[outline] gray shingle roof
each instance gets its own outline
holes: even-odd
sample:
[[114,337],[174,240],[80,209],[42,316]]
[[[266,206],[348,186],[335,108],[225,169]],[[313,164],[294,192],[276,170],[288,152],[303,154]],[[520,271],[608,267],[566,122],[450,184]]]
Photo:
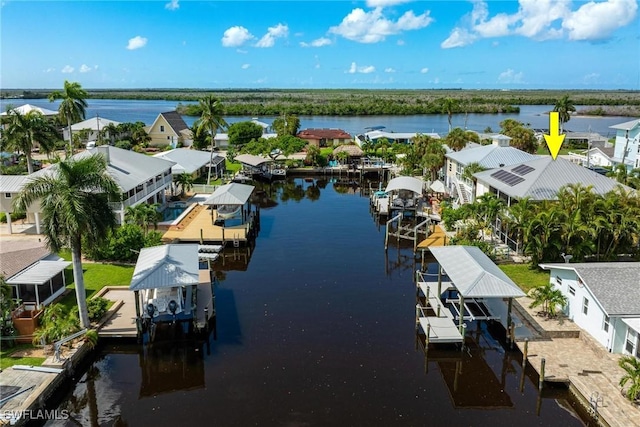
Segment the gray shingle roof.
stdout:
[[[183,148],[177,148],[172,150],[155,154],[153,157],[159,158],[170,161],[175,162],[175,164],[172,168],[173,175],[183,173],[191,174],[201,168],[208,165],[211,157],[211,153],[202,151]],[[219,161],[224,159],[216,153],[214,153],[213,165],[217,164]]]
[[189,128],[184,120],[180,114],[176,111],[172,111],[168,112],[162,113],[161,114],[174,131],[177,134],[182,131]]
[[25,269],[34,263],[50,254],[50,250],[43,246],[19,250],[7,252],[3,251],[2,255],[0,258],[0,272],[7,280],[21,271]]
[[[533,200],[556,200],[559,189],[566,185],[580,183],[586,186],[593,186],[592,190],[597,194],[604,194],[610,192],[620,185],[617,181],[599,174],[586,168],[559,157],[555,161],[549,156],[543,156],[520,164],[527,165],[535,170],[519,176],[523,180],[515,185],[510,185],[492,176],[497,170],[482,171],[474,174],[478,181],[494,188],[505,194],[518,199],[529,197]],[[512,165],[497,169],[514,174],[513,169],[520,165]],[[631,191],[630,187],[622,186],[627,191]]]
[[491,169],[500,167],[501,164],[507,166],[521,163],[536,159],[538,156],[530,154],[513,147],[502,147],[495,145],[486,145],[455,152],[451,152],[445,155],[460,164],[465,165],[476,162],[485,168]]
[[569,269],[574,270],[598,301],[608,316],[640,316],[640,262],[609,262],[607,263],[586,263],[564,264],[541,264],[541,267],[547,269],[552,268]]

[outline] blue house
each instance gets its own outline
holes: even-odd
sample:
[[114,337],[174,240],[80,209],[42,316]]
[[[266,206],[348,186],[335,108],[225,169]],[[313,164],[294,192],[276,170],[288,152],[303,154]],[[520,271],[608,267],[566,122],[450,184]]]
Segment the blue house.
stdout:
[[624,163],[628,170],[636,168],[640,168],[640,119],[637,119],[612,126],[609,127],[616,130],[616,135],[613,161],[615,165],[622,164]]

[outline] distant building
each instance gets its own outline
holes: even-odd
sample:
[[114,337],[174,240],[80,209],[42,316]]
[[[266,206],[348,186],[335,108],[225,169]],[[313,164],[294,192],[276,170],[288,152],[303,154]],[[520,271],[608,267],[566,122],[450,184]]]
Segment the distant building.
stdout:
[[[82,131],[88,131],[86,138],[83,142],[90,141],[98,141],[100,138],[100,133],[103,129],[111,124],[115,126],[119,125],[121,123],[102,117],[97,116],[78,123],[73,124],[71,128],[74,135]],[[69,141],[69,127],[64,127],[63,134],[65,140]],[[104,139],[109,140],[108,136]]]
[[406,132],[390,132],[381,130],[377,128],[372,128],[374,129],[357,136],[356,141],[360,146],[364,140],[375,144],[384,138],[391,143],[401,143],[408,144],[413,143],[414,138],[419,135],[425,135],[435,139],[440,139],[440,136],[436,133]]
[[[153,157],[164,159],[175,163],[171,169],[174,180],[177,175],[185,173],[195,178],[208,175],[208,166],[211,159],[211,153],[207,151],[202,151],[185,148],[178,148],[156,154]],[[226,172],[225,163],[225,158],[217,153],[213,153],[212,169],[212,176],[221,176]]]
[[193,140],[193,136],[191,131],[182,117],[177,111],[169,111],[171,112],[160,113],[150,126],[145,127],[145,130],[151,138],[150,145],[157,146],[164,146],[169,145],[175,149],[179,143],[185,146],[190,146]]
[[615,148],[613,160],[615,165],[622,164],[624,158],[624,163],[627,169],[640,168],[640,118],[630,121],[615,125],[609,127],[616,130]]
[[351,135],[342,129],[311,129],[313,128],[300,131],[296,136],[307,141],[308,143],[318,147],[322,147],[346,144],[350,143],[353,139]]

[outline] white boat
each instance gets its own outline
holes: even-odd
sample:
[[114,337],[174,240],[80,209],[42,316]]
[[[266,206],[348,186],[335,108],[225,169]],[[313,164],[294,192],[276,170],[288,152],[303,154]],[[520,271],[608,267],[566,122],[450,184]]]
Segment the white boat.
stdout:
[[240,205],[220,205],[217,209],[217,214],[218,218],[223,219],[227,219],[231,218],[237,214],[240,210],[242,206]]
[[273,180],[274,179],[284,179],[286,176],[286,169],[280,168],[276,169],[274,169],[271,171]]

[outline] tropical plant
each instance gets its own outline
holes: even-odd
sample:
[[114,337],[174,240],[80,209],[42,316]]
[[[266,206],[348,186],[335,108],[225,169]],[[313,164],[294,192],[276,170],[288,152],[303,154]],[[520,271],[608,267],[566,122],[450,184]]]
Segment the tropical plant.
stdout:
[[[34,332],[33,341],[34,344],[44,344],[51,343],[66,337],[81,330],[77,312],[66,313],[64,305],[56,303],[47,306],[44,310],[40,321],[41,326]],[[89,327],[89,322],[88,324],[82,327]]]
[[207,185],[210,184],[214,150],[215,146],[215,137],[219,129],[225,129],[229,126],[222,116],[224,112],[224,108],[219,99],[212,95],[209,95],[199,100],[199,105],[202,111],[200,119],[199,119],[196,133],[208,132],[210,139],[210,160],[207,181]]
[[69,150],[67,157],[73,156],[73,139],[72,124],[85,119],[85,110],[88,105],[84,98],[88,98],[88,93],[83,89],[79,83],[65,80],[63,90],[51,92],[48,98],[50,102],[60,99],[62,100],[59,107],[59,114],[62,120],[66,121],[69,134]]
[[619,383],[620,387],[624,389],[624,388],[628,383],[629,385],[624,393],[625,397],[632,402],[637,401],[640,396],[640,359],[639,359],[631,355],[625,356],[618,360],[618,364],[626,373],[620,378]]
[[57,253],[63,248],[71,248],[74,279],[80,321],[83,328],[89,326],[82,264],[82,237],[88,238],[93,242],[99,242],[105,239],[109,232],[116,224],[116,218],[109,204],[110,200],[117,200],[121,195],[118,185],[108,173],[106,160],[100,153],[79,159],[68,159],[49,168],[48,173],[37,177],[28,181],[14,202],[16,208],[24,211],[35,202],[39,202],[42,213],[43,231],[47,245],[52,252]]
[[319,161],[320,153],[320,149],[316,146],[312,144],[309,144],[306,148],[306,157],[305,161],[312,165],[317,165]]
[[470,139],[470,134],[476,134],[472,132],[464,130],[460,128],[455,128],[449,132],[445,138],[445,142],[449,148],[454,151],[458,151],[462,150],[466,146]]
[[142,228],[145,235],[148,231],[149,226],[153,225],[155,230],[159,221],[162,219],[161,214],[158,210],[160,205],[157,203],[151,204],[145,203],[141,203],[133,206],[128,206],[125,211],[125,221],[130,224],[137,224]]
[[536,139],[534,131],[523,123],[513,119],[506,119],[500,122],[501,129],[501,133],[511,138],[510,145],[520,150],[530,153],[535,153],[538,147],[538,143]]
[[263,132],[263,128],[259,125],[250,121],[244,121],[231,124],[228,129],[229,145],[239,147],[253,140],[257,140],[262,137]]
[[459,101],[455,99],[447,97],[441,101],[441,111],[443,114],[447,114],[448,118],[449,132],[452,132],[452,117],[453,113],[459,109]]
[[89,319],[94,322],[99,321],[106,312],[108,306],[109,300],[102,297],[95,297],[88,300],[87,304]]
[[563,310],[567,303],[567,299],[559,289],[555,289],[551,283],[546,284],[535,288],[530,291],[530,295],[533,299],[530,305],[530,308],[534,308],[542,305],[542,314],[548,317],[555,317],[559,305]]
[[278,136],[290,135],[293,136],[297,135],[298,131],[300,127],[300,121],[298,117],[294,115],[290,114],[283,114],[273,120],[272,127],[276,132]]
[[569,97],[569,95],[565,95],[557,101],[554,107],[553,111],[558,113],[559,120],[560,124],[560,133],[564,133],[564,124],[570,120],[571,116],[570,112],[575,112],[576,110],[572,100]]
[[14,329],[12,319],[12,313],[16,306],[16,302],[13,298],[11,286],[7,284],[3,275],[0,275],[0,337],[13,335],[15,330]]
[[97,344],[99,338],[98,333],[96,329],[88,329],[85,334],[83,340],[87,345],[89,349],[94,349]]
[[16,111],[12,111],[4,122],[4,130],[2,133],[2,150],[19,152],[23,153],[26,158],[27,170],[29,174],[34,173],[32,155],[32,151],[39,146],[40,152],[49,153],[54,150],[57,137],[57,132],[52,123],[39,112],[34,110],[24,115]]
[[174,176],[174,181],[177,188],[180,188],[180,196],[182,197],[186,191],[190,191],[193,187],[195,181],[191,174],[182,173]]

